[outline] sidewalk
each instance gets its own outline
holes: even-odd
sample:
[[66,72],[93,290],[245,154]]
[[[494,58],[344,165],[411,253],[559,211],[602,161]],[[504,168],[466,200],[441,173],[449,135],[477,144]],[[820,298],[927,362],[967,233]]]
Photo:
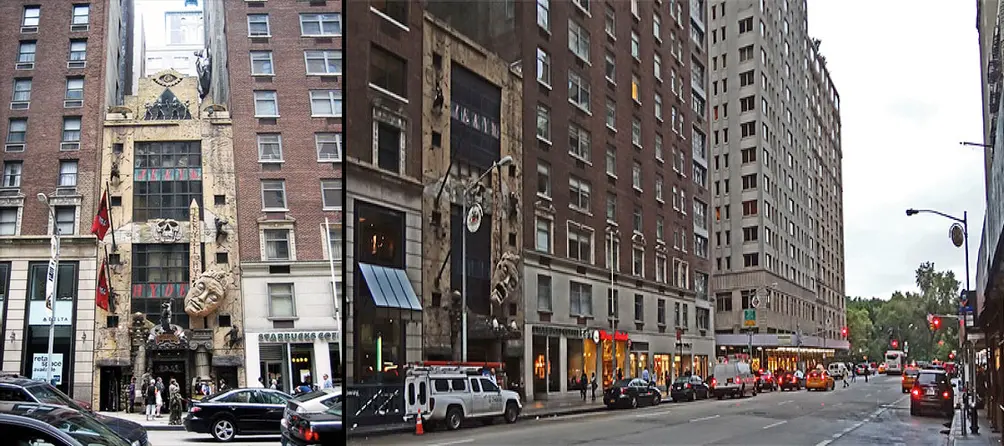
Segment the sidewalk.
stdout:
[[981,411],[978,418],[979,434],[975,435],[969,431],[969,420],[965,421],[968,435],[962,436],[961,427],[962,420],[957,410],[953,420],[951,430],[948,437],[947,446],[997,446],[1001,445],[1001,434],[992,432],[989,422]]
[[[168,413],[163,413],[161,417],[147,422],[145,413],[110,412],[97,412],[101,415],[118,418],[135,422],[141,425],[148,431],[184,431],[184,425],[168,425],[170,417]],[[188,412],[182,412],[182,419],[183,421]]]
[[[520,418],[524,420],[546,417],[554,417],[602,411],[606,409],[602,401],[602,397],[598,388],[596,401],[591,401],[591,396],[587,396],[587,401],[583,402],[578,393],[558,394],[551,394],[547,400],[537,400],[524,404]],[[360,426],[349,431],[349,437],[371,436],[415,431],[414,423],[401,423],[373,426]],[[669,400],[664,395],[664,401]]]

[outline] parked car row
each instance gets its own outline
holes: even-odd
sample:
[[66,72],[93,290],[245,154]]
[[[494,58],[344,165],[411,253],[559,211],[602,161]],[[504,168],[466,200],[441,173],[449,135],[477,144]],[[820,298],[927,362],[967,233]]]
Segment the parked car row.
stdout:
[[219,441],[229,442],[239,435],[282,434],[282,445],[309,445],[330,444],[331,439],[343,437],[341,416],[342,396],[341,387],[335,387],[301,394],[295,397],[278,390],[262,388],[242,388],[226,390],[193,403],[184,421],[184,428],[190,432],[208,434]]

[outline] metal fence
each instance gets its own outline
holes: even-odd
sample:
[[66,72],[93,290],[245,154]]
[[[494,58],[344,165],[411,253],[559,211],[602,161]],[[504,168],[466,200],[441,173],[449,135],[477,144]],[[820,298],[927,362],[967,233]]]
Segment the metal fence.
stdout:
[[402,423],[405,415],[405,404],[403,392],[404,384],[355,384],[348,387],[345,400],[345,412],[350,426],[356,425],[361,426],[372,426],[386,424]]

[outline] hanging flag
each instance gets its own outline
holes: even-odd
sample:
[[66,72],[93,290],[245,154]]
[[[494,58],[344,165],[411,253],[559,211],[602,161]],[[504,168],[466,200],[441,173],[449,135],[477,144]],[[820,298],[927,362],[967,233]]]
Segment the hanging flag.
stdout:
[[107,311],[109,310],[109,302],[110,292],[109,281],[106,272],[107,270],[106,261],[103,261],[99,272],[97,288],[96,287],[95,305]]
[[107,199],[107,191],[105,191],[102,196],[97,214],[95,216],[92,224],[91,233],[97,236],[98,239],[102,241],[110,228],[109,209]]

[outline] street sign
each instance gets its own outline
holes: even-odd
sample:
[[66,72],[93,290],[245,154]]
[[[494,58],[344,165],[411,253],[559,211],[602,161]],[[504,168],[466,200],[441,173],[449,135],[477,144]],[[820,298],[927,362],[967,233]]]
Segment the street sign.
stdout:
[[744,309],[744,319],[743,328],[749,328],[756,327],[757,323],[756,322],[756,309]]
[[760,296],[754,295],[751,300],[751,307],[755,309],[758,308],[761,302],[761,301],[759,297]]

